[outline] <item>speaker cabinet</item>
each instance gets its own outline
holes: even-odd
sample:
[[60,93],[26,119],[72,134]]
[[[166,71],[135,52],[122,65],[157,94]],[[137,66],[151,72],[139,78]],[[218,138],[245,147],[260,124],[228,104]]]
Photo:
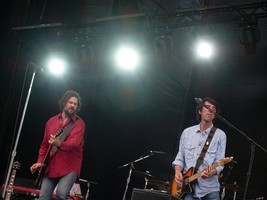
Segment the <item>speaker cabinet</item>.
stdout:
[[173,200],[176,198],[174,198],[169,194],[164,193],[156,190],[143,189],[133,188],[132,197],[131,195],[131,200]]

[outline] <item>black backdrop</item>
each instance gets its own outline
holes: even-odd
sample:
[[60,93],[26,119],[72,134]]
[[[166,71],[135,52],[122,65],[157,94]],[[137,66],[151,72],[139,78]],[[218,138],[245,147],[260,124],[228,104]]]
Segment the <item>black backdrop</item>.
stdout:
[[[79,114],[86,122],[86,127],[84,155],[81,178],[99,183],[91,186],[90,199],[122,199],[129,170],[129,166],[119,170],[119,166],[137,159],[150,150],[165,151],[166,155],[154,155],[147,159],[135,164],[135,169],[143,172],[148,171],[160,181],[170,181],[173,174],[171,163],[178,149],[178,140],[183,129],[196,123],[194,97],[201,97],[210,96],[216,98],[222,109],[221,115],[266,149],[267,143],[264,112],[266,108],[267,89],[266,68],[266,18],[259,21],[261,38],[256,55],[247,55],[237,39],[235,34],[235,27],[232,23],[216,24],[216,34],[218,49],[217,57],[213,61],[202,62],[192,57],[192,26],[173,30],[170,35],[173,42],[170,49],[156,48],[151,40],[152,35],[142,31],[131,36],[137,44],[141,44],[145,59],[139,71],[129,74],[114,70],[110,54],[114,40],[113,35],[102,35],[87,42],[95,49],[94,56],[82,60],[76,53],[80,43],[67,36],[57,37],[48,37],[46,30],[19,32],[10,31],[10,25],[6,25],[7,29],[2,40],[1,55],[1,102],[2,106],[1,125],[1,182],[3,182],[13,146],[11,140],[16,138],[21,115],[32,74],[33,66],[26,69],[28,61],[42,63],[45,55],[53,49],[64,49],[70,64],[72,74],[67,74],[63,77],[54,79],[46,73],[37,73],[35,79],[19,142],[15,159],[22,163],[21,168],[17,173],[17,177],[27,180],[34,180],[35,176],[30,174],[29,169],[30,165],[35,162],[39,145],[41,141],[45,121],[51,116],[58,112],[57,100],[67,89],[74,89],[81,94],[83,102],[82,110]],[[249,164],[251,147],[249,142],[242,134],[218,120],[215,124],[227,133],[227,156],[233,156],[237,162],[228,179],[229,183],[237,182],[244,189]],[[266,195],[266,153],[256,146],[255,159],[249,185],[248,197],[254,198]],[[133,174],[129,185],[128,198],[130,198],[132,188],[144,188],[144,180]],[[23,92],[21,105],[19,108],[20,93]],[[25,88],[21,87],[26,73]],[[242,198],[242,189],[238,193],[238,198]],[[229,190],[227,194],[231,196],[233,191]],[[15,18],[15,13],[9,14]]]

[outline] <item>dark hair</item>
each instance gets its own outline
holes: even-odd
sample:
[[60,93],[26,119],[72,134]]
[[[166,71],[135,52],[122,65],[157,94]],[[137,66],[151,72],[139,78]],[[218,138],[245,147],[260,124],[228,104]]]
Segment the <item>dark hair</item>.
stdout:
[[63,110],[68,101],[71,97],[76,97],[78,99],[78,103],[77,110],[78,112],[81,108],[81,99],[80,95],[76,92],[72,90],[68,90],[70,91],[66,91],[62,96],[58,103],[59,103],[59,107],[61,111]]
[[215,106],[216,110],[216,113],[220,113],[220,109],[218,104],[214,99],[209,97],[206,97],[202,99],[202,103],[198,104],[196,108],[196,117],[198,121],[201,121],[201,115],[199,114],[199,110],[202,110],[203,106],[205,103],[206,102],[208,102]]

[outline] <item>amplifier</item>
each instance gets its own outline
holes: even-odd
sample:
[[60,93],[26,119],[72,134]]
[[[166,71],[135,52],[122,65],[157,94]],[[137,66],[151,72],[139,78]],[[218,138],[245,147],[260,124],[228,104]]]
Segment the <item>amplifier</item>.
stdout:
[[160,191],[147,189],[143,189],[133,188],[132,197],[131,195],[131,200],[175,200],[175,198],[171,195]]

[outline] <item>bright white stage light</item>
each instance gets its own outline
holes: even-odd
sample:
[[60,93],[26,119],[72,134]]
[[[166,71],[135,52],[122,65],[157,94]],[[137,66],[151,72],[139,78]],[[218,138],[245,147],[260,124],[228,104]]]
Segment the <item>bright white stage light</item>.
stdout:
[[131,70],[135,69],[138,64],[139,60],[139,56],[137,52],[133,49],[127,47],[123,47],[119,49],[116,55],[116,60],[120,68],[121,67],[123,69]]
[[60,60],[61,59],[57,59],[53,58],[55,59],[51,59],[48,65],[48,67],[51,73],[52,72],[54,74],[58,75],[63,73],[65,69],[65,65],[64,61]]
[[197,52],[198,56],[203,58],[207,58],[207,59],[211,57],[213,53],[213,48],[212,44],[208,42],[202,41],[203,42],[199,42],[199,44],[197,46]]

